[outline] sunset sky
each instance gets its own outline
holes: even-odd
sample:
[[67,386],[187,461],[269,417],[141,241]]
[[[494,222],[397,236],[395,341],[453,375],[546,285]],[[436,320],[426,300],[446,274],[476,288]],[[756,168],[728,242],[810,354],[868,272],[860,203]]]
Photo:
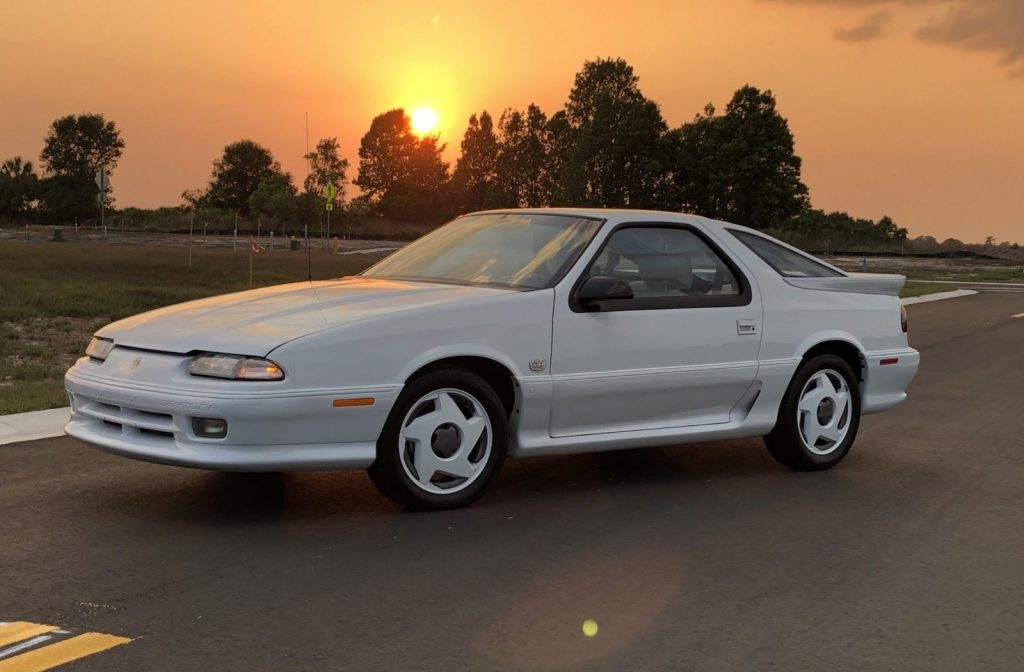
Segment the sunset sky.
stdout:
[[117,123],[128,146],[111,180],[118,206],[177,205],[183,190],[206,185],[213,160],[228,142],[247,137],[266,145],[299,182],[304,174],[304,115],[308,111],[310,146],[322,137],[337,136],[355,178],[358,143],[374,115],[396,106],[434,108],[453,163],[468,115],[485,108],[496,117],[506,107],[524,108],[534,101],[550,114],[563,106],[575,74],[587,58],[622,57],[634,67],[644,93],[659,103],[670,126],[689,120],[710,101],[722,109],[735,89],[746,83],[773,90],[795,136],[814,206],[875,219],[887,213],[914,235],[1024,241],[1024,2],[1017,0],[745,0],[654,2],[285,2],[113,0],[98,2],[4,0],[0,5],[0,160],[19,154],[36,162],[49,122],[66,113],[99,112]]

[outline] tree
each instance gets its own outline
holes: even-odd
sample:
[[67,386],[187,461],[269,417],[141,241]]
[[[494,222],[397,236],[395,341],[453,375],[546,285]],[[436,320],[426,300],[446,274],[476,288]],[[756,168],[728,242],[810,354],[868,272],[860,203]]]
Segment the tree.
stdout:
[[252,215],[260,217],[270,226],[286,225],[295,221],[298,214],[297,190],[292,181],[292,176],[287,173],[275,173],[262,178],[256,188],[248,199],[249,210]]
[[482,209],[493,202],[497,163],[498,141],[494,131],[492,117],[484,110],[478,118],[476,114],[471,115],[461,145],[461,154],[452,177],[453,194],[456,202],[455,207],[461,212],[468,212]]
[[553,114],[547,122],[547,136],[549,140],[549,150],[546,157],[544,173],[542,177],[543,189],[547,204],[569,205],[574,204],[576,196],[570,193],[571,189],[570,184],[575,181],[568,178],[573,151],[574,133],[564,109]]
[[794,152],[794,140],[786,119],[778,113],[774,96],[770,90],[763,92],[747,84],[737,91],[726,108],[725,121],[729,143],[729,155],[732,161],[730,215],[736,221],[760,228],[766,228],[794,216],[807,206],[807,189],[800,179],[801,159]]
[[727,140],[724,126],[713,105],[709,103],[701,114],[672,133],[675,160],[672,172],[674,191],[677,201],[672,208],[716,218],[723,218],[727,212],[731,178],[729,160],[726,154]]
[[[108,121],[100,114],[83,114],[60,117],[52,123],[44,140],[44,147],[39,157],[44,166],[48,184],[44,185],[42,194],[47,210],[58,218],[67,219],[75,216],[90,217],[96,215],[98,188],[94,181],[98,170],[102,168],[109,172],[115,168],[125,146],[124,142],[114,122]],[[108,206],[112,203],[109,184],[102,197]]]
[[777,227],[808,208],[807,188],[800,179],[801,159],[795,154],[793,137],[786,120],[778,113],[773,93],[747,85],[735,92],[723,115],[718,115],[710,103],[704,113],[678,130],[674,179],[681,207],[705,215],[763,229]]
[[205,193],[199,200],[199,205],[217,207],[236,211],[246,216],[250,214],[249,199],[265,178],[282,176],[281,166],[273,159],[271,152],[254,141],[246,139],[227,145],[224,149],[222,157],[214,161],[210,184]]
[[537,105],[530,104],[525,114],[517,110],[507,109],[501,115],[498,126],[497,150],[495,160],[495,177],[491,205],[498,207],[538,207],[548,203],[548,159],[552,140],[547,118]]
[[8,219],[15,221],[27,213],[31,205],[39,196],[39,179],[31,162],[23,160],[19,155],[4,161],[0,168],[0,218]]
[[366,202],[377,212],[391,218],[415,221],[432,221],[445,216],[445,192],[448,180],[448,164],[440,158],[445,145],[438,143],[438,136],[428,135],[419,139],[412,133],[409,117],[400,108],[388,111],[374,118],[368,131],[361,140],[359,151],[359,174],[355,182],[362,190]]
[[407,177],[409,170],[409,163],[418,141],[411,131],[410,120],[403,110],[399,108],[384,113],[374,118],[367,133],[362,137],[358,154],[360,159],[358,177],[354,182],[368,198],[371,203],[378,203],[395,184]]
[[612,207],[652,207],[657,205],[668,162],[663,139],[667,129],[657,104],[645,97],[638,88],[638,78],[631,67],[622,58],[587,61],[576,77],[565,108],[564,123],[556,135],[556,148],[561,154],[560,179],[563,195],[570,204]]
[[317,144],[315,151],[304,156],[309,166],[309,173],[304,181],[304,188],[307,193],[322,195],[328,183],[333,184],[336,189],[334,204],[339,205],[344,202],[346,178],[346,172],[349,165],[348,160],[340,156],[337,138],[328,138],[320,140]]

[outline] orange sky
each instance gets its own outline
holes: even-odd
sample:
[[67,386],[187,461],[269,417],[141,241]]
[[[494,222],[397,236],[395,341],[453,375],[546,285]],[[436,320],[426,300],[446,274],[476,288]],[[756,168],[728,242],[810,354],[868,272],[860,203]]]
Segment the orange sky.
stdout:
[[118,206],[178,204],[182,190],[206,185],[213,160],[227,142],[249,137],[265,145],[300,181],[304,171],[304,112],[309,112],[310,142],[337,135],[355,178],[358,142],[374,115],[395,106],[433,106],[452,162],[470,112],[538,103],[549,115],[563,105],[574,76],[586,58],[622,56],[636,69],[643,92],[658,102],[670,126],[687,121],[711,100],[721,109],[733,91],[745,83],[774,90],[795,135],[814,206],[875,218],[887,213],[914,234],[979,241],[987,235],[1024,242],[1024,60],[1024,5],[1018,0],[705,0],[669,2],[381,2],[103,1],[8,0],[0,4],[0,159],[19,154],[36,161],[49,122],[63,114],[99,111],[118,125],[128,146],[112,180]]

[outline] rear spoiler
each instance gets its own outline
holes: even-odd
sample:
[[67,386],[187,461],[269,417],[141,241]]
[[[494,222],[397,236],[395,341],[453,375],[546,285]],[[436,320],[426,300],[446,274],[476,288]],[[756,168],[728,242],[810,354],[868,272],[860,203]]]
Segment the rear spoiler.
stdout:
[[788,277],[784,279],[787,283],[793,286],[805,289],[870,294],[898,296],[906,281],[906,276],[897,274],[849,273],[845,276],[801,278]]

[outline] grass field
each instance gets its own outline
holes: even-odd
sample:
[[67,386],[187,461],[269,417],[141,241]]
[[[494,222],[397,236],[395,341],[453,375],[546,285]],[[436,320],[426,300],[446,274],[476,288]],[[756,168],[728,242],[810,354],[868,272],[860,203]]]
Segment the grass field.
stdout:
[[916,269],[904,271],[909,280],[945,280],[957,282],[1024,282],[1024,268],[1020,267],[1009,266],[1000,268],[994,267],[943,269]]
[[908,280],[899,294],[903,298],[914,297],[934,293],[949,291],[956,288],[948,285],[917,282]]
[[[234,253],[230,250],[198,248],[192,250],[192,267],[188,265],[188,247],[146,247],[117,245],[0,241],[0,415],[67,405],[62,380],[65,370],[81,355],[91,334],[103,324],[132,314],[183,301],[248,288],[248,255],[246,247]],[[306,279],[307,275],[306,252],[263,252],[254,256],[254,287]],[[312,273],[315,280],[356,273],[383,256],[379,254],[334,255],[316,251],[312,255]]]

